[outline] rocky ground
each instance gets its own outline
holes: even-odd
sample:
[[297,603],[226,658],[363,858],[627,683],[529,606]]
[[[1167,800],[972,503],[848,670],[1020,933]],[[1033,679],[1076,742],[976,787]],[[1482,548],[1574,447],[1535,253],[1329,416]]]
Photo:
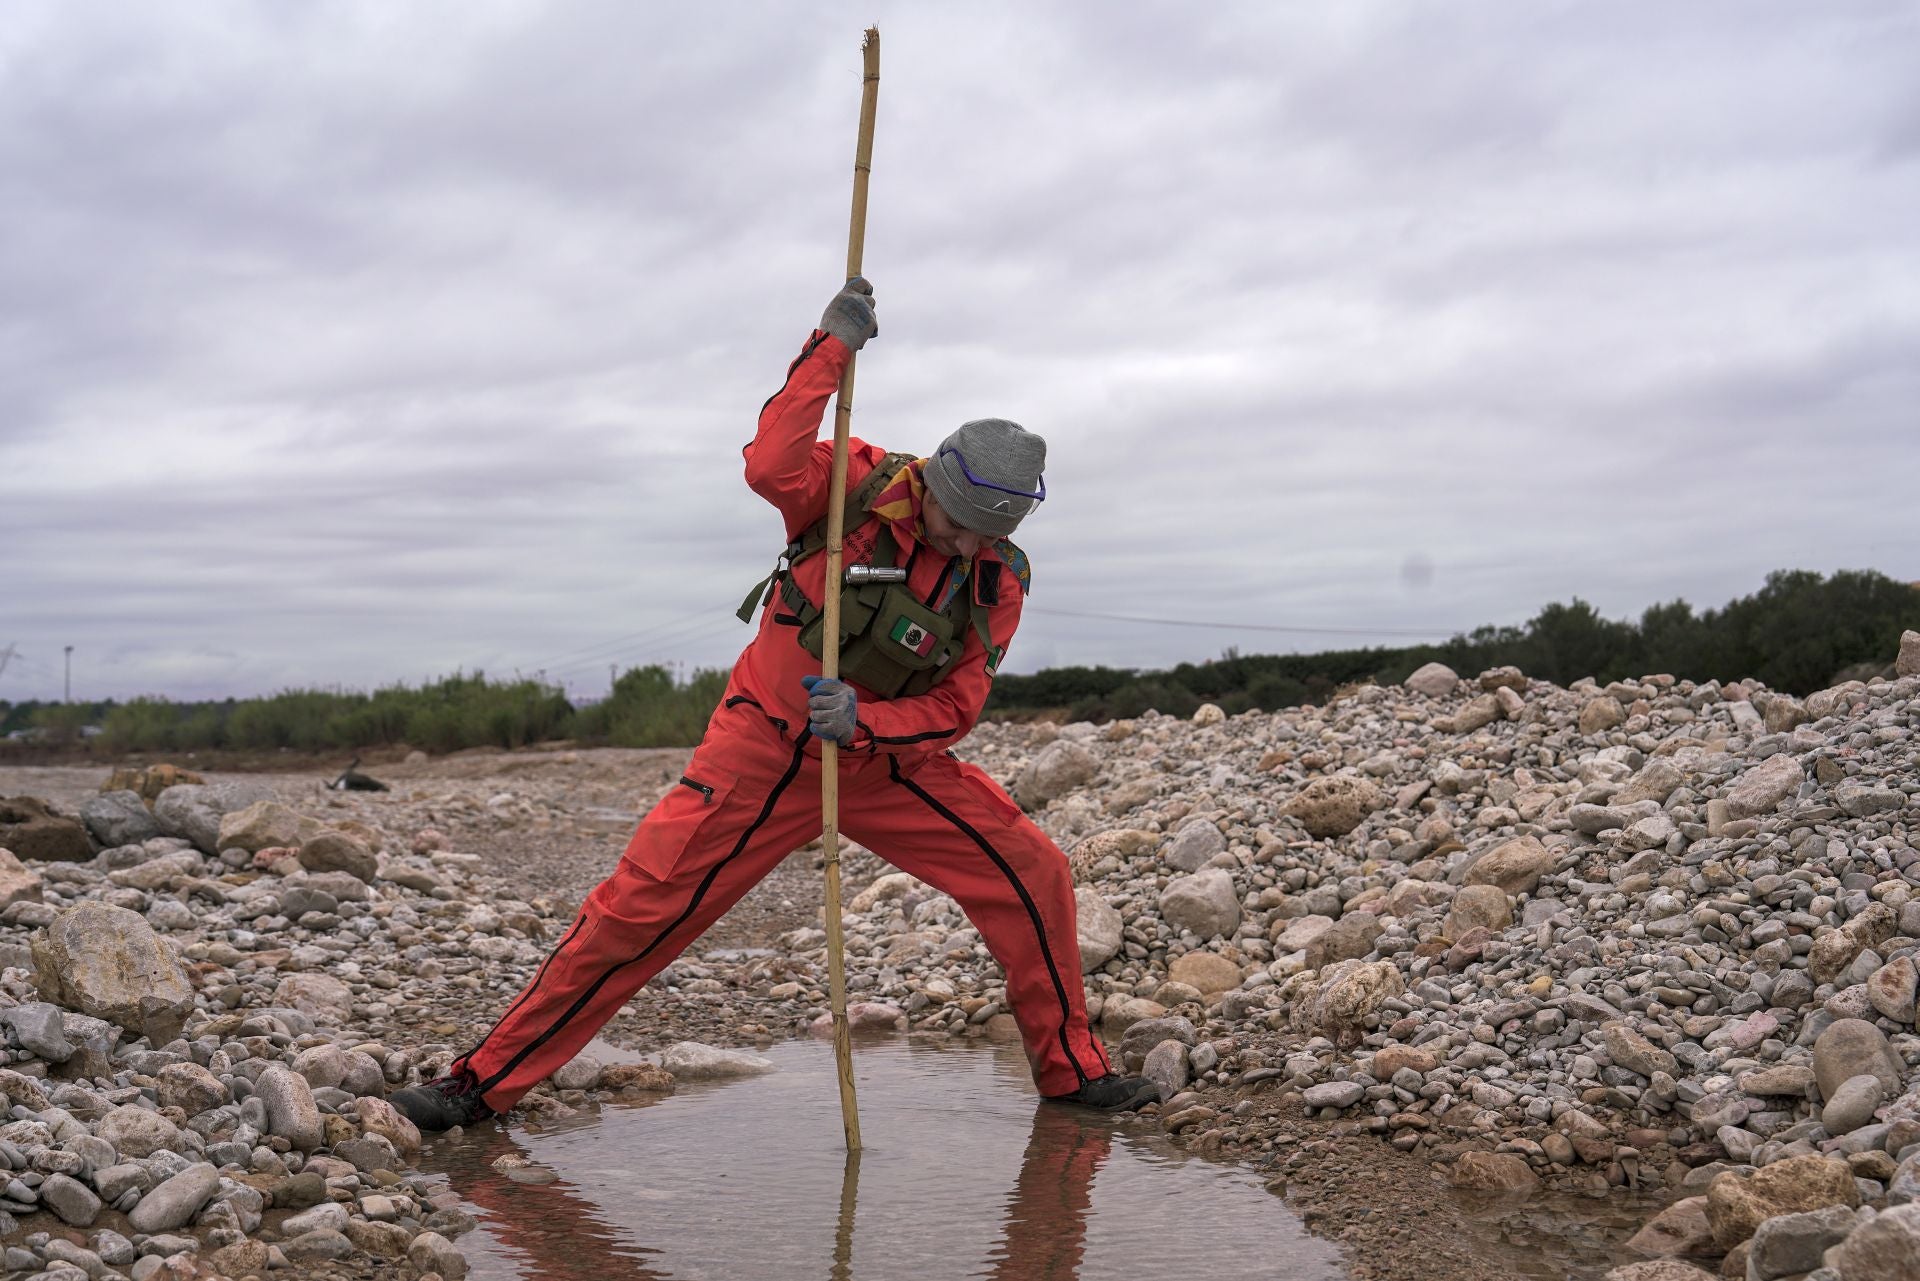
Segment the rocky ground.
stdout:
[[[1090,1007],[1129,1064],[1159,1080],[1168,1099],[1146,1123],[1261,1167],[1374,1278],[1487,1274],[1460,1199],[1431,1196],[1434,1182],[1496,1198],[1657,1192],[1672,1202],[1635,1239],[1650,1260],[1617,1277],[1912,1278],[1920,1255],[1920,969],[1920,636],[1911,633],[1893,674],[1795,700],[1751,685],[1697,685],[1664,677],[1562,690],[1506,669],[1465,681],[1441,668],[1281,714],[981,727],[965,752],[1005,781],[1073,859]],[[382,1099],[393,1086],[431,1074],[498,1014],[677,769],[683,753],[549,751],[412,760],[384,771],[390,793],[327,793],[316,774],[192,780],[160,768],[108,780],[99,769],[0,770],[1,805],[0,906],[0,1014],[10,1065],[0,1069],[0,1239],[9,1273],[150,1278],[302,1272],[459,1277],[465,1215],[409,1162],[420,1138]],[[817,874],[804,853],[789,862],[609,1025],[615,1043],[749,1045],[811,1026],[826,1013]],[[856,1023],[958,1037],[1008,1034],[1001,975],[952,901],[854,849],[847,855],[849,975]],[[536,1115],[580,1106],[615,1090],[671,1087],[660,1070],[578,1061],[527,1100]],[[682,1051],[668,1065],[698,1073],[725,1059]]]

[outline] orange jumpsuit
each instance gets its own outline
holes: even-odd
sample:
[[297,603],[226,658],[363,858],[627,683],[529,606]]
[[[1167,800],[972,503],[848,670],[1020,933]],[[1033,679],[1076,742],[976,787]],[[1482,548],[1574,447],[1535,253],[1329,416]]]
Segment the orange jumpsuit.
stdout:
[[[450,1070],[474,1072],[487,1105],[501,1111],[575,1055],[638,988],[679,954],[788,854],[816,837],[821,827],[820,743],[809,735],[804,675],[819,672],[775,593],[683,777],[641,822],[613,874],[591,892],[567,933],[492,1030]],[[1005,974],[1008,998],[1041,1094],[1066,1094],[1112,1070],[1086,1019],[1072,885],[1065,857],[985,772],[947,753],[975,724],[991,684],[984,645],[969,628],[961,661],[927,694],[890,700],[857,685],[859,731],[840,757],[840,828],[847,836],[958,901]],[[825,514],[832,446],[816,440],[824,408],[851,354],[839,340],[817,330],[790,368],[785,385],[763,405],[755,438],[744,450],[747,484],[781,511],[789,539]],[[899,547],[910,588],[924,600],[938,600],[961,564],[914,540]],[[999,600],[988,615],[994,644],[1004,647],[1018,624],[1022,592],[1013,573],[1001,572]],[[795,567],[796,582],[814,604],[822,599],[826,557],[820,553]],[[859,563],[872,548],[880,521],[872,516],[845,534],[846,563]],[[851,444],[847,485],[855,488],[886,452],[856,439]],[[975,562],[999,558],[990,547]]]

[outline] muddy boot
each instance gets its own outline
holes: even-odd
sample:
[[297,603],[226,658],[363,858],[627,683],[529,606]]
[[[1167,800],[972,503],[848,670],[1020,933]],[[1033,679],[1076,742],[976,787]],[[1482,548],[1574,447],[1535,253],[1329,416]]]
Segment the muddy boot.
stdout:
[[1131,1111],[1161,1100],[1158,1086],[1142,1077],[1110,1073],[1100,1078],[1087,1082],[1071,1095],[1046,1096],[1048,1101],[1077,1104],[1109,1112]]
[[439,1132],[458,1126],[466,1126],[495,1115],[475,1088],[479,1082],[469,1073],[440,1078],[423,1085],[398,1090],[387,1099],[389,1103],[423,1132]]

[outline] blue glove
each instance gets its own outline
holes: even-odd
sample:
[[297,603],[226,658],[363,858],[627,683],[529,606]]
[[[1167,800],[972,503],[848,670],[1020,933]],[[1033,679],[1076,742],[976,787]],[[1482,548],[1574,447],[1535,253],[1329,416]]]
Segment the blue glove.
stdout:
[[809,729],[816,736],[833,741],[843,746],[852,741],[856,731],[857,698],[854,688],[844,682],[817,675],[801,677],[802,686],[808,691]]

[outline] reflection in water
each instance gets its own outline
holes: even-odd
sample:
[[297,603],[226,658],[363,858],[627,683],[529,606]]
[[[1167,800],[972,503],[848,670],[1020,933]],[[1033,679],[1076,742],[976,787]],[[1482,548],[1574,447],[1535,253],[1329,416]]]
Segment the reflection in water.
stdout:
[[[1104,1116],[1037,1103],[1019,1050],[894,1039],[861,1044],[855,1059],[867,1149],[856,1157],[843,1152],[830,1045],[805,1041],[772,1047],[778,1073],[723,1085],[692,1085],[656,1104],[614,1105],[542,1132],[486,1126],[430,1146],[422,1165],[443,1172],[482,1225],[460,1241],[477,1281],[591,1276],[620,1281],[826,1276],[833,1279],[991,1278],[997,1281],[1100,1281],[1159,1272],[1326,1281],[1342,1276],[1334,1247],[1306,1236],[1293,1216],[1245,1169],[1186,1156],[1155,1131],[1129,1129]],[[536,1161],[560,1177],[545,1184],[518,1182],[489,1166],[507,1152]]]

